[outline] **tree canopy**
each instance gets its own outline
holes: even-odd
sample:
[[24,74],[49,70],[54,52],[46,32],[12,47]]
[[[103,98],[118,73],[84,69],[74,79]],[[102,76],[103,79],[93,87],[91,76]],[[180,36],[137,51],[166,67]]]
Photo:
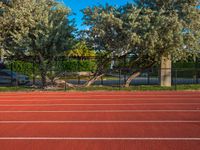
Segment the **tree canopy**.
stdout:
[[187,0],[164,0],[166,1],[160,0],[137,0],[136,3],[139,8],[147,9],[151,10],[154,14],[156,21],[150,26],[155,27],[155,32],[159,33],[160,31],[160,37],[157,42],[163,41],[159,47],[161,50],[163,46],[163,49],[164,53],[173,54],[173,60],[176,61],[182,59],[187,58],[192,55],[197,55],[199,52],[200,46],[199,42],[200,36],[200,12],[199,8],[200,4],[199,0],[191,0],[193,1]]

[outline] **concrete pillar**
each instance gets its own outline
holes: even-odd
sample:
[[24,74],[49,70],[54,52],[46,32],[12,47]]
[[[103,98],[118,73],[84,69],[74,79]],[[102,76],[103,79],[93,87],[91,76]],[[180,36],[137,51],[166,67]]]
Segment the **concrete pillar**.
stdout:
[[172,69],[171,66],[172,68],[171,61],[171,56],[169,55],[167,56],[162,56],[161,59],[160,74],[160,86],[165,87],[171,87],[172,83],[171,76],[172,76],[171,69]]

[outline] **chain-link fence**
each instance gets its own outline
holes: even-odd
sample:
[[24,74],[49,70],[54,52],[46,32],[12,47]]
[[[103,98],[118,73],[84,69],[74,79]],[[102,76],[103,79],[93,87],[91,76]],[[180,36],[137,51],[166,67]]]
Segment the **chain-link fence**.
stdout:
[[[86,85],[89,81],[93,81],[92,85],[99,86],[103,86],[117,88],[122,89],[130,77],[132,72],[138,69],[129,67],[128,64],[127,58],[120,60],[114,61],[112,60],[105,65],[102,71],[100,76],[96,78],[94,76],[96,75],[99,68],[99,59],[95,58],[71,58],[67,57],[67,58],[58,59],[54,61],[54,63],[45,66],[46,72],[46,78],[47,86],[54,86],[58,88],[67,90],[70,87],[82,87]],[[29,61],[15,60],[9,61],[0,66],[0,86],[35,86],[39,88],[42,86],[41,75],[41,69],[39,63],[33,59],[29,59]],[[193,63],[195,67],[185,68],[176,68],[174,64],[171,73],[172,84],[176,89],[176,85],[185,84],[200,84],[200,71],[199,64]],[[133,79],[130,83],[130,85],[159,85],[160,83],[159,76],[160,78],[160,71],[159,65],[155,65],[150,68],[142,70],[138,76]],[[93,78],[96,80],[92,80]]]

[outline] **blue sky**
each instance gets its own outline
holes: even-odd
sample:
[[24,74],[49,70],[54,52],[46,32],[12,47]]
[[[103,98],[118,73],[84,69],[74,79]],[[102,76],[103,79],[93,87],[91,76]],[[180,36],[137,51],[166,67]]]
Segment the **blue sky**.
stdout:
[[78,29],[83,29],[86,27],[82,26],[81,27],[82,21],[82,12],[81,14],[80,10],[86,8],[88,6],[92,6],[100,4],[104,4],[108,3],[112,5],[118,5],[118,6],[128,3],[126,2],[131,2],[134,0],[60,0],[58,1],[62,1],[66,4],[65,5],[71,8],[73,13],[77,14],[76,15],[72,17],[76,19],[76,22]]

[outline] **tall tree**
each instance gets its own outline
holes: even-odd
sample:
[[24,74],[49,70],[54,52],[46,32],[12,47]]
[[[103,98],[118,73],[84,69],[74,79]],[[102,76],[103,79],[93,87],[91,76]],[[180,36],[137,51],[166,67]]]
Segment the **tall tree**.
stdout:
[[127,87],[129,86],[131,81],[138,76],[146,69],[150,68],[154,64],[159,62],[162,55],[167,54],[173,51],[180,50],[178,49],[182,50],[182,44],[183,38],[181,32],[183,28],[181,23],[177,21],[177,15],[173,14],[165,16],[164,16],[162,12],[158,12],[154,10],[147,8],[143,8],[140,14],[139,14],[137,22],[138,22],[137,31],[137,33],[140,37],[140,44],[136,45],[133,49],[132,53],[134,57],[131,61],[130,63],[130,67],[137,68],[139,69],[133,69],[132,73],[131,74],[128,78],[125,85]]
[[[160,48],[160,51],[162,51],[162,55],[160,56],[161,66],[161,81],[164,81],[166,76],[168,76],[167,80],[170,86],[171,67],[170,69],[171,64],[171,60],[175,61],[189,57],[192,55],[197,55],[199,50],[200,22],[200,12],[199,7],[200,3],[199,0],[164,0],[166,1],[160,0],[137,0],[136,2],[138,7],[142,8],[146,8],[151,10],[157,13],[157,17],[163,20],[165,22],[159,24],[162,30],[156,30],[161,31],[163,38],[163,43]],[[166,67],[169,66],[168,70],[162,69],[162,67]],[[170,21],[174,25],[175,26],[171,26]],[[168,85],[165,84],[161,82],[161,85]],[[175,33],[177,36],[174,37]],[[167,45],[164,47],[162,46]],[[165,33],[168,32],[168,34]]]
[[[88,36],[95,46],[97,50],[103,50],[106,54],[101,61],[108,63],[113,59],[117,57],[120,58],[125,55],[131,54],[131,59],[129,64],[132,69],[131,74],[127,80],[125,86],[128,87],[133,79],[139,75],[146,69],[151,67],[156,63],[160,62],[163,57],[169,60],[172,53],[173,55],[172,59],[175,61],[182,59],[186,59],[190,56],[198,54],[199,48],[199,12],[197,0],[190,3],[189,1],[179,1],[175,3],[171,0],[164,1],[160,0],[151,1],[147,0],[141,0],[134,4],[127,4],[119,8],[107,5],[106,7],[98,6],[91,8],[86,8],[84,11],[84,23],[91,28],[88,31]],[[101,62],[95,75],[100,76],[105,70],[104,63]]]
[[41,75],[42,79],[43,87],[46,86],[46,80],[47,72],[50,68],[56,57],[61,54],[65,51],[70,47],[73,36],[74,27],[68,18],[70,14],[70,10],[66,7],[57,2],[50,0],[17,0],[12,2],[12,7],[8,8],[8,11],[3,15],[2,22],[4,24],[3,29],[7,36],[4,37],[3,44],[6,50],[16,57],[21,57],[32,56],[36,58],[39,63]]
[[[93,78],[90,79],[86,84],[86,86],[90,86],[93,82],[105,74],[108,68],[106,66],[114,59],[119,58],[127,54],[131,51],[132,46],[139,42],[139,38],[135,32],[134,31],[136,25],[135,21],[140,10],[139,10],[134,7],[136,9],[129,10],[129,8],[125,7],[121,7],[111,6],[107,4],[108,5],[102,6],[103,5],[98,6],[90,7],[87,8],[82,11],[84,14],[83,21],[84,19],[84,24],[88,26],[89,30],[84,31],[87,33],[88,40],[92,43],[94,47],[97,52],[104,52],[99,56],[102,56],[97,58],[98,62],[97,64],[98,66]],[[126,13],[128,12],[126,11],[131,11],[131,15]]]

